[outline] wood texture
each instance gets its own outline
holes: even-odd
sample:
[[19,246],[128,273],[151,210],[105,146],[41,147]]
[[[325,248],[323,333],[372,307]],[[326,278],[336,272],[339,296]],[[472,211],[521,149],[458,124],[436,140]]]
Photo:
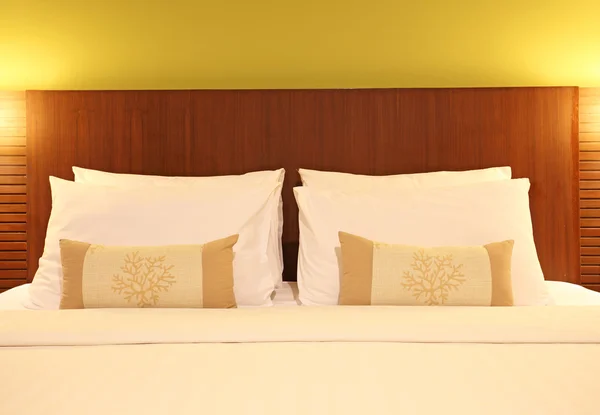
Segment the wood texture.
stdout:
[[513,177],[529,177],[532,182],[530,196],[535,238],[546,279],[579,282],[578,151],[578,88],[484,88],[477,89],[334,90],[254,91],[28,91],[27,96],[28,217],[29,277],[34,275],[42,251],[50,207],[49,175],[72,179],[71,165],[123,173],[170,175],[218,175],[284,167],[287,171],[284,189],[284,234],[285,280],[295,280],[298,241],[298,214],[292,191],[299,179],[296,171],[299,167],[367,174],[389,174],[471,169],[507,165],[513,166]]
[[580,259],[582,279],[582,284],[587,287],[598,290],[600,286],[600,88],[587,88],[581,90],[579,110],[580,110],[580,149],[579,158],[581,162],[580,167],[580,208],[581,244]]
[[[26,241],[26,215],[27,211],[26,198],[26,147],[25,130],[26,126],[25,99],[25,92],[0,92],[0,241],[5,241],[9,238],[13,238],[16,232],[22,241]],[[17,245],[9,245],[4,242],[0,242],[0,291],[8,289],[26,282],[27,271],[26,252],[26,243],[22,242]]]

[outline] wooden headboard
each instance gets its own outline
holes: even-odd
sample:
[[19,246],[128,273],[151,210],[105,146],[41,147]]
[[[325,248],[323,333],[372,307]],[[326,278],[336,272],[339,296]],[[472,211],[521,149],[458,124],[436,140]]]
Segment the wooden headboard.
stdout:
[[116,172],[163,175],[218,175],[284,167],[287,172],[284,190],[284,232],[285,280],[295,280],[298,239],[297,209],[291,189],[300,181],[296,171],[299,167],[367,174],[386,174],[471,169],[507,165],[513,167],[513,177],[529,177],[532,182],[530,197],[536,243],[546,279],[579,282],[578,171],[578,88],[551,88],[328,90],[194,91],[27,91],[28,246],[29,278],[33,277],[43,248],[45,232],[51,207],[48,175],[72,179],[71,165]]

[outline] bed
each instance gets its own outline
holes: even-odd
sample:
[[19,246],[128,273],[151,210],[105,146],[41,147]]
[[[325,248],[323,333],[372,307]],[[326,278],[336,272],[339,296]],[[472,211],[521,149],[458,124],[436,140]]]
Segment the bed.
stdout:
[[[52,202],[47,176],[72,180],[72,165],[120,173],[173,176],[240,174],[253,170],[286,168],[283,186],[283,256],[285,284],[274,293],[271,307],[242,307],[235,309],[138,309],[22,310],[30,291],[26,285],[0,295],[0,366],[4,374],[0,380],[0,412],[8,414],[131,413],[285,413],[362,414],[366,413],[455,414],[597,414],[596,375],[600,370],[600,294],[580,288],[577,178],[577,88],[556,88],[312,91],[134,91],[106,92],[29,91],[27,96],[29,229],[28,250],[31,278],[42,253]],[[374,175],[477,169],[510,165],[514,178],[529,178],[532,232],[552,305],[501,307],[300,306],[296,283],[299,223],[292,189],[299,183],[296,169],[306,168]]]
[[[598,370],[600,306],[566,306],[513,308],[511,313],[495,308],[453,310],[373,307],[366,310],[346,307],[320,308],[280,305],[266,309],[210,310],[92,310],[64,315],[43,311],[5,311],[2,319],[3,347],[1,357],[4,377],[1,409],[8,414],[49,413],[193,413],[204,410],[213,413],[395,413],[400,408],[408,413],[427,414],[445,411],[450,413],[597,414],[594,397]],[[583,291],[571,295],[570,304],[599,304],[598,294],[586,296]],[[574,287],[562,287],[565,293]]]

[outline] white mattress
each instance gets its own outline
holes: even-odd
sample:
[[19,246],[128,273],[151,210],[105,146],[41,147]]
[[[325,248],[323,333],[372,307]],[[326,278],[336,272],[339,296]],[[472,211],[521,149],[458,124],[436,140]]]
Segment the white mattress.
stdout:
[[[564,306],[577,305],[600,305],[600,293],[590,290],[578,285],[564,282],[547,281],[546,284],[554,305]],[[25,305],[28,301],[28,288],[29,284],[24,284],[0,294],[0,310],[19,310],[26,309]],[[293,282],[284,282],[282,287],[276,290],[273,297],[273,302],[274,306],[299,306],[297,283]]]

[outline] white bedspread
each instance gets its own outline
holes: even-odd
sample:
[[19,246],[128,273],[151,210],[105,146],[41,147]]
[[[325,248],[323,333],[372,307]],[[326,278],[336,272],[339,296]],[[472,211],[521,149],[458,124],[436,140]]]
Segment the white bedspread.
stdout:
[[[597,414],[597,376],[600,371],[600,307],[515,307],[511,308],[343,307],[318,308],[298,307],[227,310],[122,310],[0,311],[0,397],[0,415],[53,414],[310,414],[509,414],[514,415]],[[277,377],[270,369],[279,365]]]

